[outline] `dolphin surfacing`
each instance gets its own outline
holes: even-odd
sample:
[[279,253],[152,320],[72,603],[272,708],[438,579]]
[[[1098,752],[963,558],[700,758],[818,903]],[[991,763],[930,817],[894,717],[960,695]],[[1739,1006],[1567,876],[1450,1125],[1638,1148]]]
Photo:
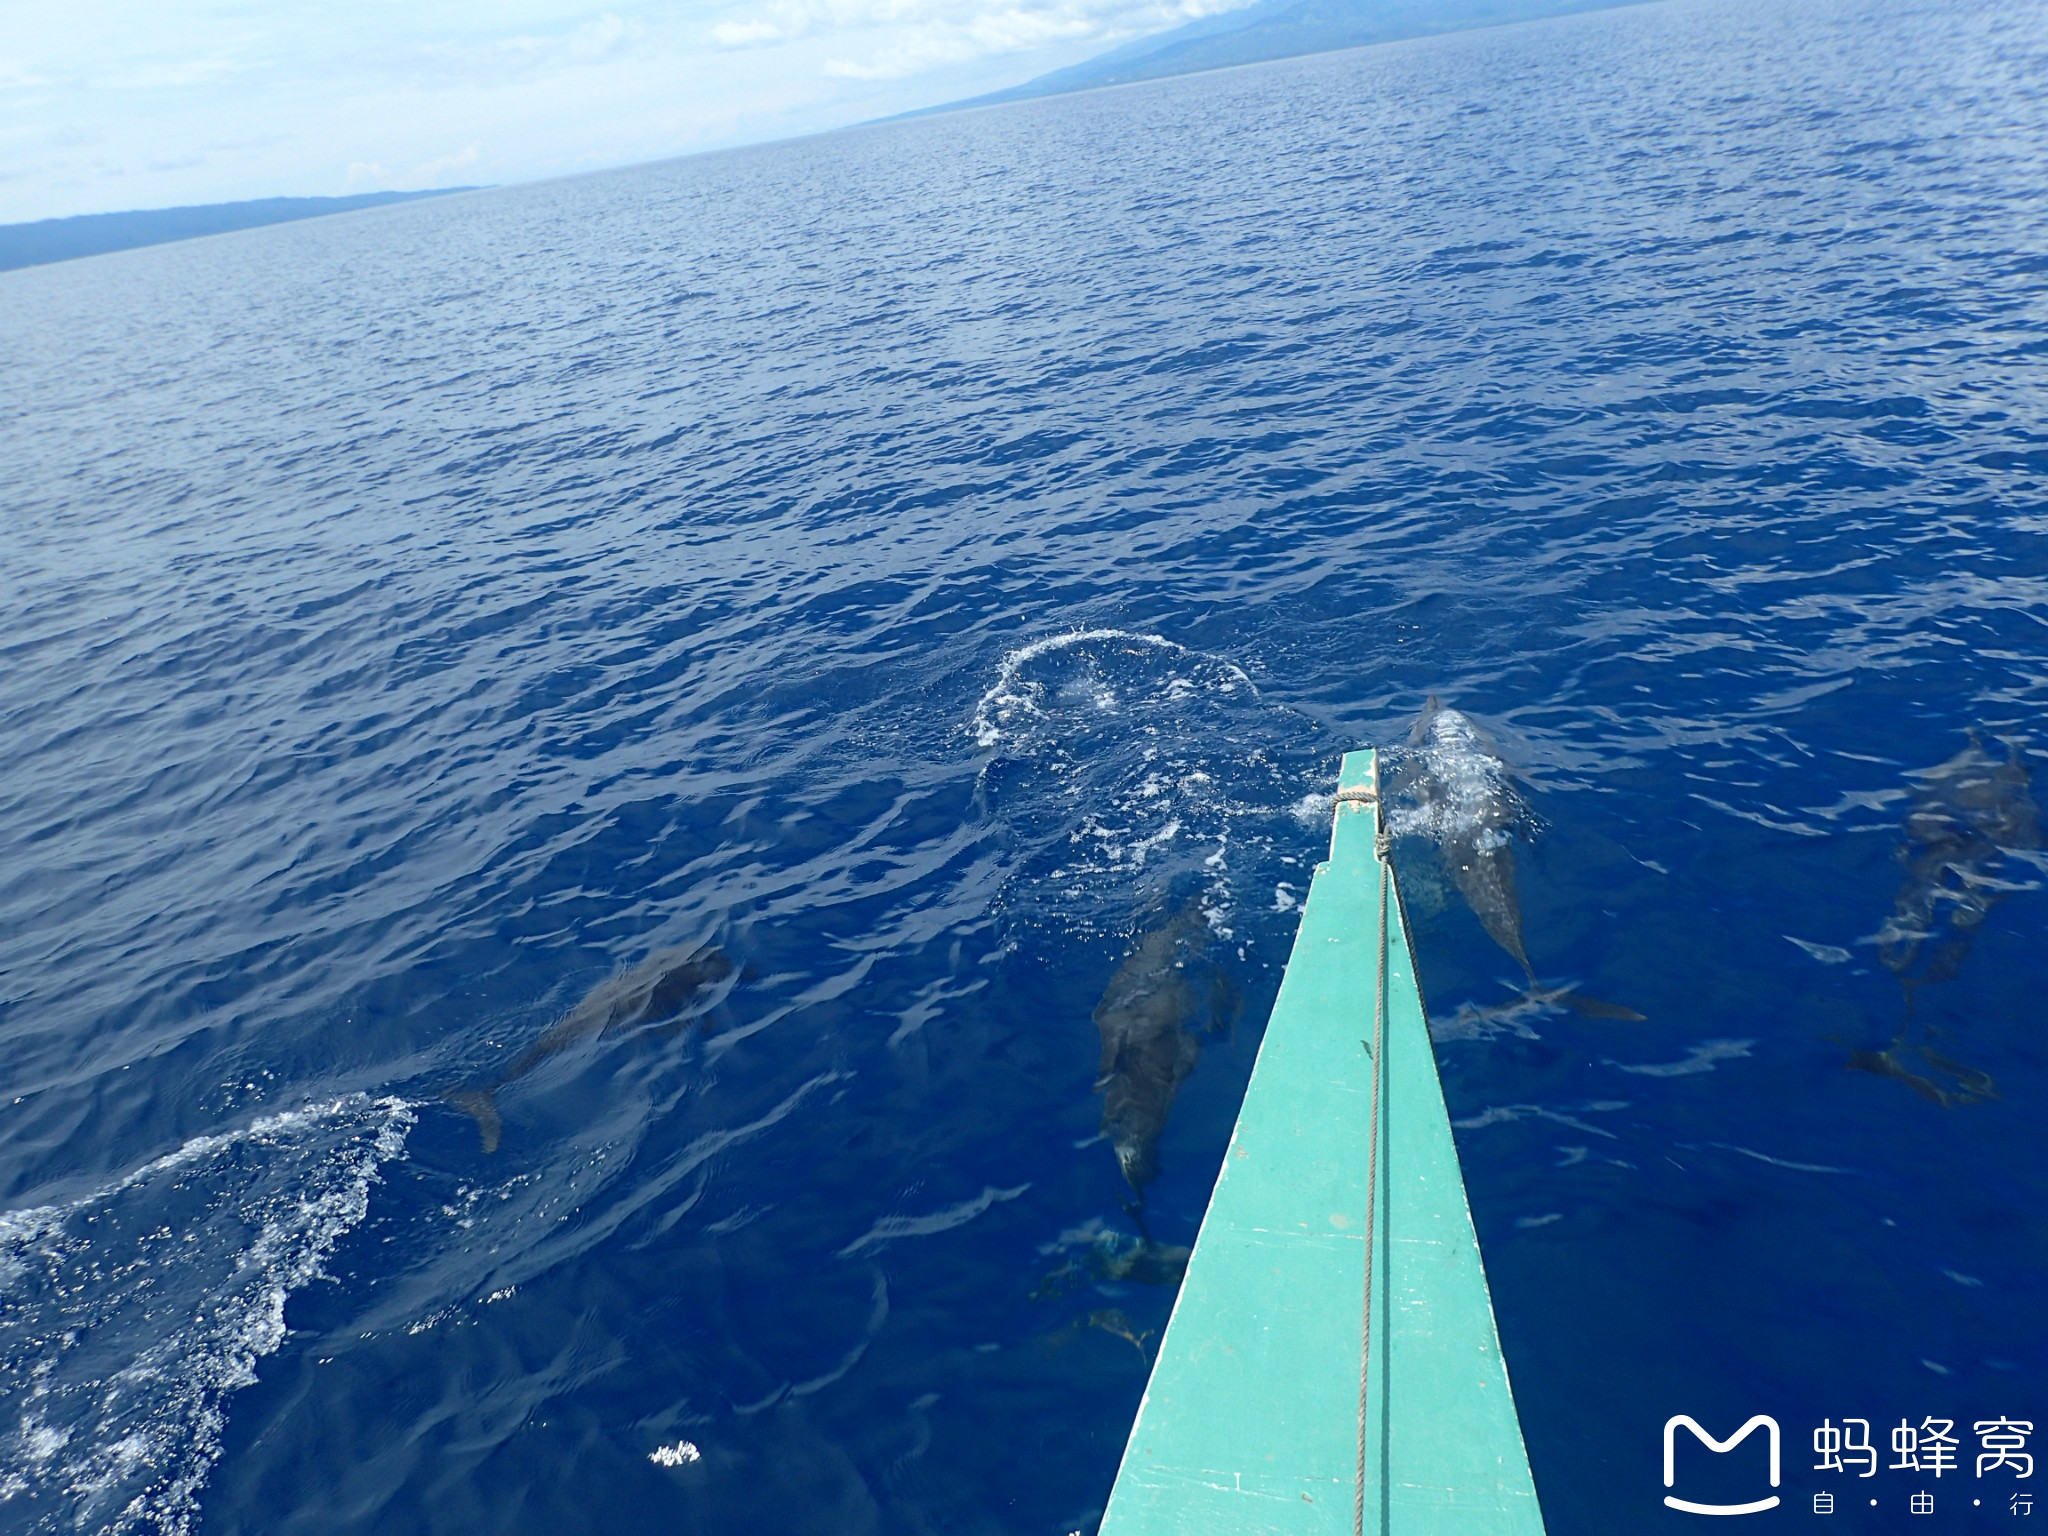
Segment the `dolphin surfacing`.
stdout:
[[496,1152],[504,1126],[494,1098],[497,1091],[533,1071],[546,1060],[584,1040],[616,1031],[666,1023],[685,1013],[705,991],[732,975],[732,961],[713,945],[656,950],[635,966],[598,985],[571,1011],[555,1022],[499,1076],[483,1087],[449,1091],[444,1098],[476,1119],[483,1152]]
[[1639,1022],[1645,1017],[1634,1010],[1567,991],[1540,987],[1526,951],[1515,879],[1513,842],[1530,836],[1537,821],[1518,790],[1513,773],[1490,734],[1469,717],[1432,695],[1409,733],[1409,748],[1398,774],[1400,788],[1412,803],[1409,828],[1434,841],[1448,875],[1489,936],[1520,965],[1527,981],[1527,996],[1542,1003],[1561,1005],[1592,1018]]
[[1093,1014],[1102,1041],[1096,1088],[1105,1097],[1100,1129],[1110,1141],[1127,1182],[1138,1196],[1158,1174],[1157,1144],[1177,1092],[1199,1058],[1200,1041],[1186,1029],[1204,1001],[1188,969],[1205,951],[1212,932],[1205,913],[1192,901],[1163,926],[1145,935],[1112,975]]

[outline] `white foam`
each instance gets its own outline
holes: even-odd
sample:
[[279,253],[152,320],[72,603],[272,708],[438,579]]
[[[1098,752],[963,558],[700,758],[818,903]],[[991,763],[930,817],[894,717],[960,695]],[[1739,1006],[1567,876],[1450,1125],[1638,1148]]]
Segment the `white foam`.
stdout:
[[[1256,699],[1258,693],[1248,673],[1234,663],[1196,651],[1160,635],[1113,628],[1088,628],[1042,637],[1004,655],[996,679],[976,704],[971,723],[977,746],[989,750],[1001,744],[1012,727],[1022,721],[1043,716],[1044,685],[1023,680],[1023,671],[1030,663],[1045,656],[1087,644],[1114,643],[1195,658],[1219,667],[1223,675],[1215,684],[1216,691],[1228,695],[1243,687]],[[1084,686],[1085,695],[1098,710],[1114,713],[1122,702],[1113,687],[1095,680]],[[1194,694],[1203,686],[1195,680],[1177,674],[1167,679],[1163,689],[1168,700],[1180,701]]]
[[1098,627],[1044,637],[1007,654],[972,717],[976,741],[987,750],[980,777],[990,810],[1009,824],[1017,877],[1007,882],[1001,903],[1012,916],[1058,922],[1080,935],[1122,930],[1132,910],[1184,903],[1198,886],[1202,908],[1217,939],[1233,941],[1234,883],[1259,874],[1280,843],[1292,847],[1293,831],[1283,825],[1288,804],[1306,788],[1288,763],[1292,740],[1314,731],[1312,723],[1292,710],[1264,703],[1243,667],[1154,634]]
[[1332,815],[1335,802],[1335,791],[1326,792],[1313,792],[1305,795],[1292,806],[1291,813],[1302,825],[1319,829],[1327,826]]
[[[1465,839],[1492,848],[1506,841],[1506,831],[1525,815],[1509,769],[1476,725],[1456,709],[1441,708],[1431,719],[1426,740],[1418,747],[1389,750],[1388,757],[1397,766],[1397,777],[1408,781],[1407,793],[1391,798],[1389,825],[1395,835],[1424,837],[1441,848]],[[1417,771],[1400,772],[1411,761]]]
[[283,1343],[287,1298],[317,1275],[338,1241],[361,1222],[381,1166],[401,1154],[416,1111],[403,1100],[358,1094],[260,1119],[243,1129],[201,1137],[76,1200],[0,1215],[0,1412],[17,1416],[17,1429],[0,1440],[0,1501],[24,1501],[13,1513],[26,1531],[149,1531],[183,1536],[194,1524],[199,1492],[220,1453],[227,1394],[256,1380],[256,1362]]
[[1076,630],[1035,640],[1003,656],[996,680],[976,704],[972,724],[978,748],[989,749],[1001,744],[1005,730],[1019,715],[1041,715],[1042,685],[1021,683],[1022,669],[1040,657],[1087,643],[1117,641],[1186,655],[1186,648],[1159,635],[1108,628]]

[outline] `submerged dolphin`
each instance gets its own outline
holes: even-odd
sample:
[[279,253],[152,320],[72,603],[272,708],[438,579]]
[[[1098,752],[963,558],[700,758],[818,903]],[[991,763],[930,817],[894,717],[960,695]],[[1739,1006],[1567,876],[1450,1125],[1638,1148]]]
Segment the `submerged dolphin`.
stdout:
[[451,1091],[444,1097],[476,1119],[484,1153],[495,1152],[501,1140],[502,1122],[495,1101],[495,1092],[530,1072],[546,1060],[585,1039],[616,1030],[662,1023],[680,1016],[704,991],[732,974],[732,961],[720,950],[708,944],[689,948],[677,947],[656,951],[631,969],[602,982],[572,1010],[554,1023],[499,1076],[482,1088]]
[[1528,982],[1528,995],[1546,1004],[1560,1004],[1590,1017],[1634,1021],[1645,1017],[1631,1009],[1558,989],[1540,989],[1526,951],[1515,881],[1513,841],[1530,834],[1535,820],[1515,785],[1514,776],[1490,735],[1469,717],[1431,696],[1410,732],[1410,749],[1400,768],[1401,788],[1415,806],[1406,828],[1434,841],[1449,876],[1489,936],[1520,965]]
[[1951,1059],[1922,1044],[1916,1051],[1925,1064],[1955,1079],[1953,1086],[1945,1087],[1927,1075],[1910,1069],[1900,1053],[1910,1048],[1905,1045],[1905,1030],[1883,1051],[1853,1049],[1846,1064],[1849,1068],[1896,1079],[1937,1104],[1948,1108],[1998,1097],[1994,1079],[1988,1074]]
[[1079,1259],[1068,1257],[1031,1292],[1035,1300],[1063,1295],[1085,1281],[1126,1282],[1173,1288],[1183,1281],[1191,1249],[1113,1230],[1103,1230],[1085,1238]]
[[1185,1029],[1203,1002],[1188,968],[1205,950],[1212,929],[1200,907],[1192,901],[1162,927],[1146,935],[1113,974],[1093,1015],[1102,1039],[1096,1089],[1106,1096],[1100,1125],[1132,1190],[1140,1195],[1158,1172],[1156,1146],[1180,1085],[1192,1070],[1200,1052],[1199,1041]]
[[2018,745],[2007,741],[2004,762],[1988,754],[1973,731],[1969,746],[1941,764],[1913,775],[1920,783],[1904,825],[1905,840],[1897,853],[1908,873],[1896,896],[1892,915],[1879,936],[1879,958],[1900,977],[1909,997],[1925,983],[1953,979],[1991,908],[2016,887],[2000,873],[2007,852],[2041,847],[2040,812],[2029,794],[2030,776]]
[[[1918,782],[1897,856],[1908,872],[1895,897],[1893,910],[1877,937],[1881,961],[1899,977],[1905,996],[1906,1019],[1887,1050],[1852,1052],[1849,1066],[1898,1079],[1935,1102],[1950,1106],[1996,1097],[1991,1076],[1955,1061],[1924,1043],[1908,1046],[1919,987],[1955,978],[1991,908],[2016,889],[2026,888],[2005,867],[2009,853],[2037,851],[2042,845],[2039,808],[2030,796],[2030,772],[2019,743],[2007,740],[2004,760],[1991,755],[1973,730],[1967,747],[1939,765],[1909,775]],[[1947,1087],[1905,1064],[1908,1050],[1955,1081]]]

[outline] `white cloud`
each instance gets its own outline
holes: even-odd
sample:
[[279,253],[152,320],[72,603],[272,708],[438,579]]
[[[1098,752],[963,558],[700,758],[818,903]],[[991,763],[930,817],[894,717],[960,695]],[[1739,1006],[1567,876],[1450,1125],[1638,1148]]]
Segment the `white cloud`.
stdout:
[[712,29],[711,39],[721,47],[740,48],[783,40],[788,35],[779,24],[767,21],[723,22]]
[[127,92],[172,91],[196,87],[211,87],[246,68],[243,62],[227,56],[211,56],[154,61],[132,66],[112,72],[97,83],[111,90]]
[[412,186],[429,187],[452,181],[458,172],[469,170],[479,164],[483,158],[481,146],[473,144],[460,151],[429,160],[416,167],[402,179]]
[[1230,0],[620,0],[428,0],[343,6],[306,0],[8,0],[7,56],[0,63],[0,222],[134,207],[538,178],[827,129],[1003,88],[1087,57],[1120,40],[1228,8]]
[[1036,49],[1061,41],[1111,38],[1122,34],[1107,30],[1093,18],[1072,14],[1050,7],[1006,7],[964,19],[945,18],[890,30],[889,40],[862,60],[834,59],[826,63],[827,74],[854,79],[895,79],[914,75],[932,67],[992,55],[1003,55]]
[[0,91],[28,90],[48,86],[53,82],[35,73],[32,69],[13,60],[0,59]]
[[[520,35],[498,40],[489,46],[500,54],[516,57],[523,63],[542,62],[588,64],[601,62],[619,53],[626,44],[644,34],[645,29],[608,12],[584,23],[553,34],[540,36]],[[446,49],[443,55],[456,55],[477,50]]]
[[615,15],[607,13],[577,29],[571,40],[571,51],[578,59],[591,60],[607,57],[637,31]]
[[859,57],[836,56],[825,61],[824,72],[838,78],[876,80],[905,78],[945,65],[1039,50],[1058,43],[1091,42],[1101,45],[1168,28],[1233,8],[1244,0],[769,0],[768,4],[714,27],[712,37],[723,46],[736,47],[807,36],[857,37],[867,44]]

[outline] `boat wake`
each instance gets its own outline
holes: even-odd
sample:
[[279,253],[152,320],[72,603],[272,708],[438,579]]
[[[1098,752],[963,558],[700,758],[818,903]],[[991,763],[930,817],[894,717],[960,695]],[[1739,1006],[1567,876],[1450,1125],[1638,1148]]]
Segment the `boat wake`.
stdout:
[[319,1274],[337,1242],[363,1219],[381,1166],[401,1155],[416,1112],[403,1100],[357,1094],[255,1121],[241,1130],[201,1137],[81,1198],[0,1215],[0,1496],[15,1530],[186,1533],[194,1526],[200,1490],[221,1450],[226,1395],[255,1381],[255,1363],[283,1343],[288,1296]]

